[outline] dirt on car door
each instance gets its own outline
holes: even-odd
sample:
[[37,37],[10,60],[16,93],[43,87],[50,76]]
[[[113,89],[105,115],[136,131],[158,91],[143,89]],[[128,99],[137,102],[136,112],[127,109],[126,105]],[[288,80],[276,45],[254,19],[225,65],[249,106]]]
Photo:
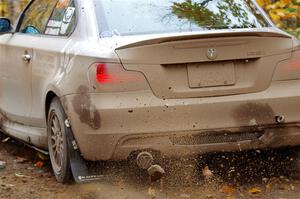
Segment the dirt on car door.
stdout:
[[19,34],[9,34],[1,36],[0,43],[1,65],[0,63],[1,73],[0,107],[6,118],[16,123],[23,124],[27,123],[31,105],[31,72],[33,51],[31,47],[32,40],[31,36]]

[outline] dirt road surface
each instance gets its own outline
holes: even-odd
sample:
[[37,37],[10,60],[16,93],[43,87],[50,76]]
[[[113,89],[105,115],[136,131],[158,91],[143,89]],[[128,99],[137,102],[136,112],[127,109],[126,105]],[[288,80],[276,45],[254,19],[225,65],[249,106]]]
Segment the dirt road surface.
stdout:
[[191,159],[171,160],[166,161],[164,165],[167,171],[165,178],[158,182],[150,182],[148,176],[139,172],[132,166],[130,162],[118,162],[102,163],[96,166],[105,174],[106,178],[98,182],[78,185],[80,184],[71,183],[67,185],[62,185],[56,182],[51,171],[50,163],[35,151],[12,139],[8,140],[6,136],[0,133],[0,161],[6,161],[6,167],[0,170],[0,199],[66,199],[70,198],[87,199],[144,199],[160,198],[191,199],[195,198],[214,199],[224,198],[228,199],[241,198],[251,198],[300,199],[300,181],[297,177],[295,161],[295,149],[268,150],[264,151],[260,150],[245,152],[211,154]]

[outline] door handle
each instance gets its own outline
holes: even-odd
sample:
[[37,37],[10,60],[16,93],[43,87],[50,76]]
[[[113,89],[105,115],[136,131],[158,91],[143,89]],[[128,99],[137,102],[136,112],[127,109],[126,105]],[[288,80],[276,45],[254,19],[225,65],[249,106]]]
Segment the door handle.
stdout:
[[31,60],[31,54],[30,56],[27,52],[27,50],[23,56],[22,54],[22,59],[25,63],[29,63]]

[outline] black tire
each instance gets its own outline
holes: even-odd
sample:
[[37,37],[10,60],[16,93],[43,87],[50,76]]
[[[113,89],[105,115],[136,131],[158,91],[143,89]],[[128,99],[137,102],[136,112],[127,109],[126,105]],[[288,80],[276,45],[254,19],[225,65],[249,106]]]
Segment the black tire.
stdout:
[[56,96],[52,101],[49,108],[47,124],[48,144],[49,153],[52,166],[54,174],[58,182],[63,183],[67,183],[71,181],[72,174],[70,164],[70,158],[68,146],[67,133],[68,129],[65,124],[65,121],[67,118],[63,108],[58,98]]

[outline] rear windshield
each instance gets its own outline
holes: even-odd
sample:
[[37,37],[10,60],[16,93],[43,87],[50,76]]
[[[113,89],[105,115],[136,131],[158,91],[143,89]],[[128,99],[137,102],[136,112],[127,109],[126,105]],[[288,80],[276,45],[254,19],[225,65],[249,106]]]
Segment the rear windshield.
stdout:
[[101,33],[100,37],[107,37],[123,35],[137,35],[163,33],[167,33],[186,32],[206,30],[225,29],[256,28],[267,27],[269,25],[258,8],[256,6],[251,0],[94,0],[96,12],[99,28]]

